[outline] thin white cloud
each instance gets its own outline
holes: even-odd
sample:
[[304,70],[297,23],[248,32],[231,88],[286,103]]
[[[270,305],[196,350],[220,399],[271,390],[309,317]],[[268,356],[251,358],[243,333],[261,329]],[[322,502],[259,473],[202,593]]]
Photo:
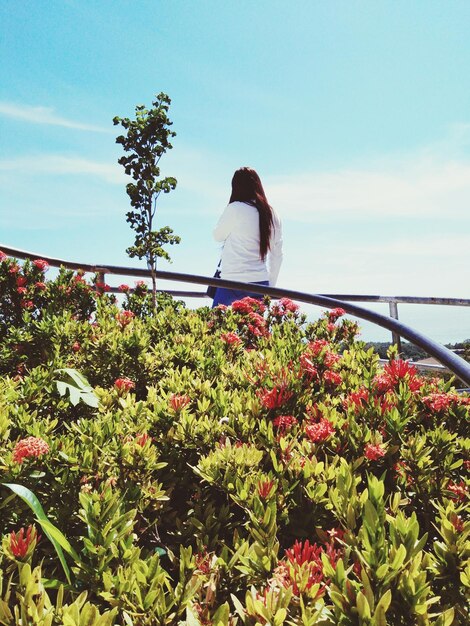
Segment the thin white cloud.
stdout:
[[[358,243],[356,236],[349,241],[343,237],[337,241],[317,237],[311,247],[302,249],[302,255],[294,254],[292,249],[288,250],[281,271],[280,282],[302,291],[318,293],[356,293],[382,295],[404,295],[469,298],[468,287],[470,280],[469,238],[465,232],[444,236],[438,234],[423,236],[417,230],[398,237],[388,238],[385,230],[382,240],[362,238]],[[470,330],[470,313],[469,309],[469,326]]]
[[58,126],[78,130],[102,133],[110,133],[112,129],[108,129],[98,126],[79,122],[62,117],[54,112],[54,109],[47,107],[40,107],[7,102],[0,102],[0,115],[6,117],[32,123],[46,125]]
[[126,178],[121,166],[116,163],[105,163],[77,157],[71,157],[60,155],[47,155],[42,154],[35,156],[29,156],[0,160],[0,171],[17,173],[21,173],[24,176],[37,174],[46,175],[81,175],[98,177],[108,183],[117,184],[122,185]]
[[382,219],[386,217],[427,217],[445,214],[451,216],[467,217],[470,204],[470,161],[451,160],[442,162],[427,158],[418,161],[410,161],[398,165],[353,169],[345,169],[328,172],[314,172],[286,177],[269,181],[270,199],[274,206],[285,207],[289,218],[308,222],[335,216],[353,219]]

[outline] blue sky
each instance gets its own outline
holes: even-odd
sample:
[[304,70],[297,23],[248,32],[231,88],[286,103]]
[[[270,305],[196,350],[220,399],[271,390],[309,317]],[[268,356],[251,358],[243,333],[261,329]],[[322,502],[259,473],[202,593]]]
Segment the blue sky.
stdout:
[[[284,220],[285,258],[278,285],[312,292],[469,297],[470,273],[470,37],[470,3],[466,1],[286,1],[122,0],[4,0],[0,5],[0,243],[71,260],[136,265],[124,252],[134,237],[124,218],[128,208],[125,177],[116,161],[121,154],[112,117],[132,115],[136,104],[149,104],[155,94],[163,90],[173,99],[170,113],[176,133],[173,150],[161,160],[163,173],[178,178],[177,190],[162,199],[158,212],[159,226],[170,225],[182,238],[181,246],[170,248],[174,271],[212,274],[220,253],[210,233],[228,199],[232,172],[243,164],[258,169],[270,201]],[[470,309],[414,308],[400,307],[401,318],[442,342],[470,337]],[[364,337],[380,339],[387,335],[364,324]]]

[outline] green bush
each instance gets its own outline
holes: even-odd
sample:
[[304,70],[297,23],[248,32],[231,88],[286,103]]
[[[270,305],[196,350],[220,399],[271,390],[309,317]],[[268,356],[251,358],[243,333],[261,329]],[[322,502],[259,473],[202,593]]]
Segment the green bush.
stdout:
[[0,263],[0,596],[0,624],[89,624],[156,625],[173,624],[414,625],[453,626],[467,624],[470,582],[468,492],[470,399],[442,381],[421,377],[413,366],[390,355],[390,362],[382,368],[377,354],[356,339],[357,325],[342,318],[342,310],[327,311],[316,323],[308,323],[290,300],[260,303],[247,298],[229,308],[191,310],[162,295],[155,315],[149,315],[149,294],[143,286],[128,294],[121,310],[109,295],[65,269],[52,281],[40,280],[41,267],[4,258]]

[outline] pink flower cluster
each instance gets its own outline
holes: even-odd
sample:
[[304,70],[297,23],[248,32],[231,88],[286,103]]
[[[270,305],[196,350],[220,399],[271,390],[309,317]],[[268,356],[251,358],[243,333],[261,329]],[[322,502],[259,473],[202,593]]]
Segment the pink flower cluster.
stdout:
[[169,401],[170,406],[173,411],[177,413],[186,407],[190,403],[191,399],[189,395],[185,394],[171,394]]
[[134,319],[135,315],[133,312],[127,310],[123,310],[116,314],[116,319],[119,325],[123,328],[127,326]]
[[281,298],[279,301],[272,305],[271,310],[272,315],[277,318],[282,318],[289,313],[297,315],[300,307],[289,298]]
[[346,314],[345,309],[337,307],[339,308],[332,309],[328,314],[328,318],[331,323],[334,323],[341,317]]
[[367,459],[374,461],[379,459],[385,455],[385,450],[381,444],[367,444],[364,450],[364,454]]
[[467,488],[463,480],[458,483],[453,482],[455,481],[449,481],[446,488],[452,494],[451,498],[460,501],[464,501],[468,497],[468,493]]
[[324,418],[320,418],[318,422],[309,424],[305,426],[305,433],[310,441],[316,443],[322,442],[328,439],[332,435],[334,434],[335,430],[332,424],[328,419]]
[[49,268],[49,264],[43,259],[37,259],[33,261],[34,266],[43,272],[47,271]]
[[411,391],[415,392],[419,391],[424,384],[424,380],[418,376],[418,372],[415,366],[406,361],[400,359],[396,359],[385,365],[383,373],[376,376],[374,382],[378,393],[385,393],[394,389],[400,381],[406,381]]
[[145,445],[148,441],[152,441],[152,437],[146,433],[141,433],[135,437],[135,441],[139,446],[144,447]]
[[338,373],[331,370],[326,370],[323,375],[323,378],[325,382],[329,385],[333,386],[337,386],[341,384],[342,380],[341,374]]
[[238,301],[234,301],[231,306],[233,311],[243,314],[247,314],[254,311],[257,311],[261,314],[265,312],[266,308],[263,302],[255,298],[253,298],[248,296]]
[[294,595],[299,596],[309,590],[316,584],[320,585],[318,596],[322,595],[325,590],[325,584],[323,572],[322,554],[325,553],[334,568],[341,555],[341,551],[334,548],[332,543],[328,543],[325,548],[314,543],[311,545],[308,539],[304,541],[296,541],[293,546],[285,551],[285,556],[283,560],[279,561],[278,565],[274,572],[274,581],[280,583],[283,587],[287,588],[291,587]]
[[266,322],[264,318],[258,313],[254,311],[248,312],[248,322],[247,327],[250,332],[256,337],[267,336],[268,332],[266,326]]
[[367,404],[369,400],[369,391],[365,387],[361,387],[360,389],[355,392],[351,392],[345,399],[343,402],[343,406],[346,410],[350,407],[354,407],[355,411]]
[[266,310],[266,307],[262,301],[249,297],[242,298],[244,299],[233,302],[231,306],[233,311],[240,314],[241,318],[237,320],[239,332],[243,332],[245,328],[248,332],[248,340],[260,337],[266,337],[270,335],[263,314]]
[[303,375],[307,377],[310,381],[318,377],[318,370],[315,366],[308,354],[304,352],[299,359],[300,370]]
[[270,498],[270,496],[274,494],[275,490],[275,482],[272,480],[265,480],[259,482],[257,486],[257,491],[259,496],[262,500],[266,500]]
[[298,421],[294,416],[290,415],[280,415],[273,420],[273,424],[282,434],[292,429],[292,427],[296,425]]
[[274,409],[279,408],[286,404],[293,394],[294,393],[287,388],[287,383],[284,382],[270,390],[259,390],[257,394],[263,406],[268,409]]
[[453,404],[458,401],[458,397],[452,394],[442,393],[432,393],[427,396],[422,398],[422,400],[426,407],[430,409],[433,413],[441,413],[447,411],[451,406]]
[[97,281],[95,284],[96,289],[102,293],[111,291],[110,290],[110,286],[106,283],[101,281]]
[[115,380],[114,385],[117,390],[122,392],[126,392],[130,391],[135,388],[135,384],[133,381],[126,377],[122,377]]
[[36,458],[48,453],[50,449],[48,444],[43,439],[38,437],[31,436],[17,442],[13,452],[13,460],[19,464],[21,464],[25,458]]
[[221,333],[220,337],[226,344],[231,345],[239,345],[241,342],[241,340],[237,333],[233,332],[229,332],[225,333]]
[[40,540],[40,535],[38,535],[34,525],[30,525],[25,533],[25,528],[21,528],[19,532],[12,531],[10,534],[10,541],[9,546],[12,553],[15,557],[21,559],[26,556],[31,545],[36,543]]

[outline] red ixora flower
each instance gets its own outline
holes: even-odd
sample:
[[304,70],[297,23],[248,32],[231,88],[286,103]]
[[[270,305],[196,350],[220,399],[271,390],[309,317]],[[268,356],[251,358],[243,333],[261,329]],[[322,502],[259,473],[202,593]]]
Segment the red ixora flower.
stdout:
[[255,298],[254,298],[248,296],[240,300],[234,301],[231,306],[233,311],[240,313],[245,314],[256,311],[256,309],[260,313],[265,313],[266,307],[263,302]]
[[208,575],[211,571],[211,564],[212,558],[211,554],[204,549],[204,551],[196,553],[195,556],[196,569],[203,574]]
[[135,384],[133,381],[126,377],[122,377],[115,380],[114,384],[115,388],[119,390],[120,391],[130,391],[135,388]]
[[322,351],[325,347],[329,345],[328,341],[324,339],[318,339],[314,341],[309,343],[307,347],[308,353],[313,357],[317,357]]
[[130,291],[130,287],[126,284],[121,284],[120,286],[119,284],[118,290],[121,292],[126,293]]
[[176,394],[172,393],[169,400],[170,407],[176,412],[178,412],[186,407],[190,403],[191,399],[189,395],[185,394]]
[[297,314],[299,309],[299,305],[298,305],[288,298],[282,298],[271,307],[271,313],[276,317],[281,318],[289,313]]
[[318,595],[324,594],[325,589],[325,582],[323,579],[323,566],[321,557],[324,552],[334,568],[341,555],[341,551],[334,548],[331,543],[327,544],[325,548],[316,544],[310,544],[309,539],[304,542],[296,541],[292,547],[286,550],[284,559],[280,562],[274,572],[274,579],[278,581],[283,587],[292,587],[293,593],[297,596],[309,590],[314,584],[320,584]]
[[361,387],[360,389],[355,392],[351,392],[345,399],[343,402],[343,408],[347,409],[352,406],[356,410],[363,406],[368,402],[369,398],[369,391],[365,387]]
[[13,530],[10,534],[10,550],[15,557],[21,559],[25,557],[29,548],[33,543],[36,544],[40,537],[37,533],[36,529],[34,525],[30,525],[25,533],[25,529],[22,527],[17,534]]
[[279,408],[285,404],[292,396],[293,392],[289,391],[286,384],[282,383],[281,385],[275,387],[271,390],[258,390],[258,396],[262,404],[265,408],[272,409]]
[[334,323],[338,318],[344,315],[345,315],[346,311],[342,308],[338,307],[329,311],[328,316],[329,321]]
[[419,377],[416,367],[408,362],[401,359],[396,359],[384,366],[383,376],[379,378],[379,388],[381,385],[385,392],[386,391],[390,390],[400,381],[405,379],[408,383],[409,387],[412,392],[418,391],[424,384],[424,380]]
[[373,461],[377,460],[385,455],[385,451],[381,444],[367,444],[364,450],[364,454],[366,458]]
[[424,403],[427,408],[436,413],[440,413],[448,410],[451,405],[456,399],[453,395],[445,393],[432,393],[427,396],[422,398],[422,402]]
[[266,500],[274,493],[275,489],[275,481],[271,480],[260,481],[257,485],[257,490],[259,495],[261,499]]
[[459,533],[464,532],[465,528],[465,526],[464,522],[461,518],[460,516],[455,513],[452,513],[451,516],[450,520],[455,530]]
[[121,327],[122,329],[126,326],[134,319],[135,315],[132,311],[123,310],[116,314],[115,318]]
[[375,386],[378,394],[382,394],[386,393],[394,389],[394,380],[384,373],[380,373],[375,376],[373,380]]
[[403,361],[402,359],[394,359],[389,363],[384,366],[384,372],[388,375],[395,379],[402,379],[406,377],[406,375],[413,376],[417,375],[418,372],[415,366],[411,364],[407,361]]
[[27,279],[25,276],[19,275],[16,279],[16,283],[17,287],[24,287],[27,283]]
[[304,353],[300,355],[299,361],[301,373],[308,377],[310,380],[318,377],[318,371],[309,357],[308,353]]
[[453,482],[452,480],[447,484],[446,489],[452,493],[451,498],[456,500],[461,501],[465,500],[467,493],[467,488],[463,480],[458,483]]
[[327,368],[332,368],[337,363],[341,360],[341,356],[335,353],[328,351],[327,351],[324,356],[324,363]]
[[107,292],[110,290],[110,286],[108,284],[101,281],[97,281],[95,284],[95,286],[99,291],[103,292]]
[[139,446],[144,447],[148,440],[152,441],[152,437],[147,433],[143,433],[141,434],[140,434],[135,437],[135,441]]
[[329,420],[325,418],[321,418],[319,422],[308,424],[305,428],[305,432],[307,436],[311,441],[315,443],[324,441],[334,434],[335,430],[333,426]]
[[228,332],[226,333],[222,333],[220,336],[221,340],[228,344],[229,345],[237,345],[241,343],[241,340],[237,333],[233,332]]
[[284,309],[285,311],[294,313],[298,311],[299,309],[299,305],[298,305],[291,300],[291,299],[284,297],[279,300],[279,302]]
[[36,287],[36,289],[42,290],[46,289],[46,284],[43,282],[39,281],[37,282],[36,282],[34,286]]
[[81,344],[77,341],[72,344],[72,349],[74,352],[78,352],[81,348]]
[[8,255],[6,254],[1,250],[0,251],[0,262],[4,261],[7,257],[8,259]]
[[35,458],[48,453],[50,449],[48,444],[43,439],[38,437],[31,436],[17,442],[13,452],[13,460],[19,464],[22,464],[24,458]]
[[323,375],[323,378],[326,383],[334,386],[338,386],[342,382],[342,378],[340,374],[336,372],[330,370],[326,370]]
[[33,261],[33,263],[35,266],[35,267],[44,272],[48,270],[49,266],[48,262],[43,259],[37,259]]
[[290,415],[280,415],[273,420],[273,425],[277,428],[283,433],[289,430],[299,422],[294,416]]

